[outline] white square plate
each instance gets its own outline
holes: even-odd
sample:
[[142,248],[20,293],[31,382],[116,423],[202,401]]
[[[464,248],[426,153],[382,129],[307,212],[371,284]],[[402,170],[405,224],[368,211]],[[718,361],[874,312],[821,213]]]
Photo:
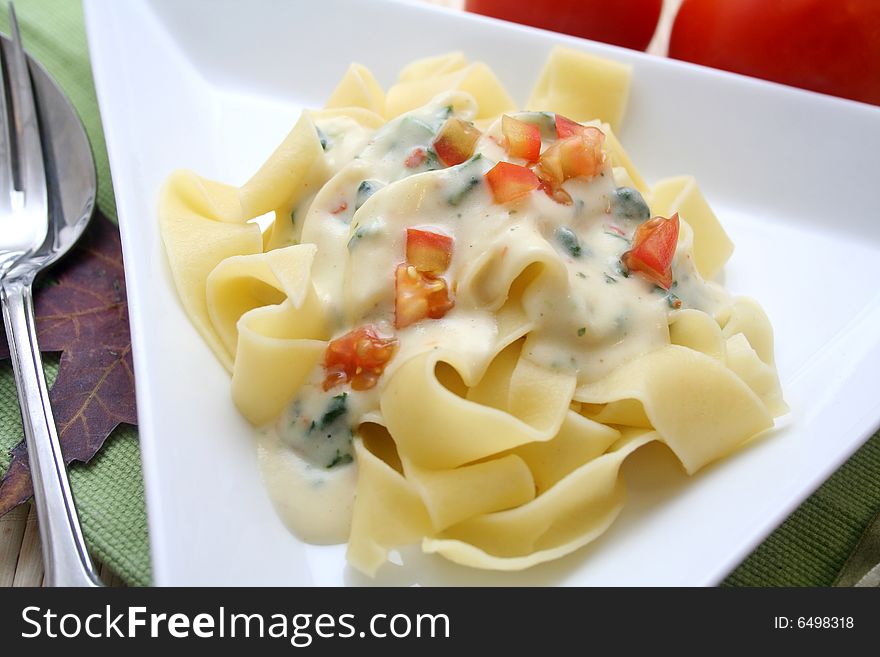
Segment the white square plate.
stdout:
[[880,420],[880,227],[876,189],[880,165],[880,109],[557,35],[421,5],[340,0],[301,2],[214,0],[86,0],[86,17],[92,60],[115,185],[126,267],[155,584],[369,584],[344,563],[344,548],[302,545],[278,520],[259,476],[251,430],[231,404],[228,377],[189,323],[175,295],[157,229],[156,196],[167,173],[181,166],[236,185],[245,182],[286,134],[302,107],[321,107],[351,60],[366,64],[386,86],[409,60],[456,49],[490,64],[515,98],[524,103],[551,46],[562,43],[633,64],[635,77],[621,139],[648,180],[693,172],[738,248],[724,274],[728,289],[760,299],[775,326],[778,364],[791,413],[775,433],[689,479],[662,449],[636,454],[625,467],[630,497],[620,518],[600,541],[562,560],[520,573],[478,573],[437,559],[414,555],[406,567],[386,566],[375,582],[400,584],[705,585],[717,583],[868,437]]

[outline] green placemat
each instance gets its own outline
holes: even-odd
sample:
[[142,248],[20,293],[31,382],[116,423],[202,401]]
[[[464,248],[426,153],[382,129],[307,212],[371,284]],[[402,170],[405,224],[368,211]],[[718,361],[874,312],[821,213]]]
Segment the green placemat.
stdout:
[[[111,434],[102,450],[88,465],[76,464],[70,468],[70,478],[87,542],[92,552],[129,584],[147,585],[151,579],[148,539],[137,429],[121,425]],[[17,0],[15,6],[26,50],[53,75],[69,96],[80,115],[90,138],[98,172],[98,205],[102,213],[115,222],[116,211],[106,150],[92,78],[83,22],[82,6],[79,0]],[[6,361],[0,365],[0,472],[5,472],[9,462],[9,450],[22,439],[22,429],[11,365]],[[47,356],[45,362],[50,385],[57,371],[58,356]],[[8,3],[4,1],[0,10],[0,29],[8,34]]]
[[[880,504],[880,434],[876,435],[819,489],[724,582],[727,586],[829,586]],[[129,426],[117,429],[90,464],[71,467],[71,479],[86,538],[93,552],[129,583],[142,585],[150,582],[150,562],[137,431]],[[96,158],[99,184],[98,205],[103,213],[115,221],[116,212],[102,129],[93,85],[79,0],[17,0],[16,7],[27,50],[48,69],[69,95],[86,125]],[[0,473],[9,466],[8,450],[21,439],[21,426],[11,368],[7,362],[0,366]],[[57,359],[47,358],[47,371],[51,382],[57,369]],[[0,30],[7,31],[8,22],[5,7],[0,12]]]

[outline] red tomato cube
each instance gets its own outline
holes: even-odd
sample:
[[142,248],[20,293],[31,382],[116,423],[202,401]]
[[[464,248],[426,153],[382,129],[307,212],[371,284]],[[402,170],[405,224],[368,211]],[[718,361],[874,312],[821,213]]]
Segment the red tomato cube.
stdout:
[[511,157],[521,158],[531,163],[537,162],[540,155],[541,143],[540,130],[538,126],[521,121],[506,115],[502,119],[502,133],[505,139],[507,151]]
[[482,133],[474,125],[457,118],[449,118],[443,125],[433,143],[433,147],[440,161],[447,166],[453,166],[461,163],[470,158],[474,151],[476,143]]
[[541,182],[531,169],[518,165],[506,162],[500,162],[484,175],[491,190],[495,203],[505,203],[525,196],[540,186]]
[[605,164],[604,133],[594,127],[584,127],[582,132],[560,139],[543,152],[536,168],[536,172],[540,179],[552,189],[556,189],[566,180],[573,178],[590,178],[599,173]]
[[453,238],[436,232],[415,228],[407,228],[406,239],[406,261],[415,267],[418,271],[439,274],[445,272],[449,265],[451,260],[453,245]]
[[556,130],[558,139],[563,139],[570,136],[584,132],[585,127],[578,123],[560,114],[555,114],[555,120]]
[[450,296],[448,285],[445,279],[423,272],[418,271],[414,266],[407,263],[401,263],[395,271],[395,328],[402,329],[425,318],[440,319],[455,305]]
[[370,324],[355,329],[329,343],[324,356],[325,378],[322,385],[325,391],[350,381],[354,390],[365,390],[373,387],[396,351],[399,342],[396,338],[380,336],[376,328]]
[[679,232],[679,217],[677,213],[668,219],[661,217],[655,217],[641,224],[636,231],[632,249],[623,254],[621,260],[628,270],[635,272],[664,289],[668,290],[672,284],[672,261],[676,250]]

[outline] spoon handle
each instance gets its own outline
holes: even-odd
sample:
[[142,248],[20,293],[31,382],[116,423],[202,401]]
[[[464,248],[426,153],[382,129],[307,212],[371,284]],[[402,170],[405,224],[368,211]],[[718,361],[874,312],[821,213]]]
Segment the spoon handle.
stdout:
[[2,308],[21,410],[39,523],[45,574],[44,584],[48,586],[69,586],[92,587],[101,585],[86,548],[74,503],[50,404],[36,332],[31,287],[33,276],[2,281]]

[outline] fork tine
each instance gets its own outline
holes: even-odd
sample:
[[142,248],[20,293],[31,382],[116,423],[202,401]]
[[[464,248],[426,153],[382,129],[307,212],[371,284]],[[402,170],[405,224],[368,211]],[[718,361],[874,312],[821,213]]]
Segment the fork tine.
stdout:
[[14,122],[18,169],[17,189],[25,193],[25,203],[35,208],[40,206],[46,208],[46,182],[42,148],[33,90],[26,57],[23,49],[14,6],[10,2],[9,9],[13,46],[11,55],[8,60],[8,72]]

